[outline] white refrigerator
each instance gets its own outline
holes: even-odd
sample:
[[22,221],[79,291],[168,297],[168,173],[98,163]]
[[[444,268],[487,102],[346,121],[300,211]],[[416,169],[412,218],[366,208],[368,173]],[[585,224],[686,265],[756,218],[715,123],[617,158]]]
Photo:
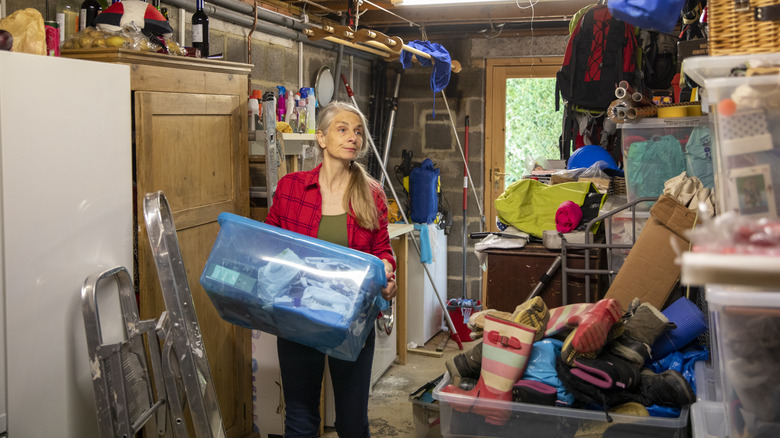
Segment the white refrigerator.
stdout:
[[[127,66],[7,52],[0,52],[0,436],[6,431],[9,438],[97,437],[97,422],[81,306],[80,290],[86,277],[98,270],[121,265],[132,271],[133,250],[132,229],[132,169],[130,72]],[[118,333],[109,321],[105,327],[107,334]]]

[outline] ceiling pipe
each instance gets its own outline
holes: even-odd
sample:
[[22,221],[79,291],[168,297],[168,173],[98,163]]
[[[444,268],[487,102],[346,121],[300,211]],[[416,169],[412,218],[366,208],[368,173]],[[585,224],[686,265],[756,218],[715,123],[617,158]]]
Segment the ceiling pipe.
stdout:
[[[255,29],[264,33],[332,51],[337,51],[340,45],[326,41],[312,41],[299,30],[310,27],[297,20],[269,11],[258,7],[258,18],[265,21],[258,20]],[[236,0],[218,0],[214,2],[205,4],[204,9],[208,16],[245,27],[250,29],[254,26],[253,7]],[[194,3],[187,0],[165,0],[166,4],[186,10],[194,13]],[[367,60],[375,60],[377,56],[360,50],[344,47],[345,53]],[[229,4],[231,8],[226,6],[218,7],[214,3]],[[240,9],[245,12],[237,11]]]

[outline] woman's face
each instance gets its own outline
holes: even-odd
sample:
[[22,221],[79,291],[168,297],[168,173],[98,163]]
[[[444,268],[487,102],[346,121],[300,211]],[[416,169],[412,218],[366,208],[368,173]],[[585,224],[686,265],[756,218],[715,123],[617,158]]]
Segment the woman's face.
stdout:
[[331,158],[348,162],[355,159],[362,148],[363,140],[363,132],[364,128],[358,115],[349,111],[340,111],[334,118],[328,128],[326,136],[322,131],[318,131],[317,136],[320,145],[323,149],[323,159]]

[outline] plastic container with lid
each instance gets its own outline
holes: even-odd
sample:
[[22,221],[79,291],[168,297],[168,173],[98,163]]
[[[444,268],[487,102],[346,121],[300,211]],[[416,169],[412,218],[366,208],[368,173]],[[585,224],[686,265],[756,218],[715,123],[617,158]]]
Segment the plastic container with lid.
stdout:
[[260,330],[316,349],[333,357],[346,360],[356,359],[372,327],[382,303],[387,304],[379,296],[380,289],[386,285],[384,264],[375,256],[228,213],[221,213],[218,218],[221,229],[199,280],[221,317],[231,323],[247,328]]
[[706,291],[708,306],[714,317],[710,324],[715,325],[718,356],[728,436],[780,436],[780,398],[777,393],[780,386],[780,310],[780,285],[768,288],[749,288],[742,286],[708,285]]
[[[482,399],[460,394],[447,393],[442,391],[449,382],[449,375],[446,375],[433,391],[433,397],[439,401],[441,432],[443,437],[504,437],[508,438],[525,437],[565,437],[618,436],[623,438],[644,437],[673,438],[686,438],[687,433],[689,406],[682,407],[679,417],[673,418],[636,416],[623,414],[609,413],[612,422],[608,422],[605,413],[601,411],[549,406],[517,402]],[[484,417],[478,414],[455,411],[453,404],[475,405],[512,412],[510,418],[505,425],[497,426],[486,423]]]
[[[618,128],[622,131],[622,147],[627,197],[628,201],[643,197],[656,197],[663,193],[664,183],[669,179],[677,176],[684,172],[689,176],[697,176],[704,186],[710,188],[715,186],[713,170],[711,143],[711,133],[708,117],[676,117],[674,118],[647,118],[636,122],[619,124]],[[649,208],[649,205],[640,207]]]

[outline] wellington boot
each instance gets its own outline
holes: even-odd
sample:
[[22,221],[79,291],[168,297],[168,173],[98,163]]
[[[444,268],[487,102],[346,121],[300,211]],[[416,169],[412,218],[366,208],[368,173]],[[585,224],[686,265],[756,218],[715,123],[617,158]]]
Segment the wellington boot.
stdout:
[[612,326],[620,320],[622,314],[622,310],[619,301],[612,299],[603,299],[598,302],[586,312],[581,314],[570,317],[567,322],[568,326],[576,327],[574,334],[570,341],[573,348],[580,353],[590,353],[599,351],[605,344],[607,337]]
[[482,342],[480,341],[468,351],[461,353],[446,361],[445,365],[450,377],[450,382],[455,386],[461,386],[461,379],[464,378],[478,379],[480,375],[482,358]]
[[591,303],[576,303],[550,309],[550,315],[545,333],[545,337],[551,337],[569,329],[566,323],[570,317],[587,312],[595,304]]
[[577,377],[593,385],[602,389],[609,390],[617,389],[622,390],[632,391],[639,385],[640,379],[640,368],[633,363],[622,358],[607,353],[603,353],[594,359],[581,358],[574,361],[575,367],[571,369],[571,373]]
[[477,413],[485,417],[485,422],[496,425],[505,425],[511,414],[511,409],[480,404],[479,399],[511,401],[513,386],[522,375],[527,364],[536,331],[532,328],[515,322],[496,318],[491,315],[486,315],[482,348],[482,360],[480,377],[475,387],[467,391],[453,385],[448,385],[442,390],[449,393],[466,395],[473,399],[463,403],[453,402],[452,406],[456,411]]

